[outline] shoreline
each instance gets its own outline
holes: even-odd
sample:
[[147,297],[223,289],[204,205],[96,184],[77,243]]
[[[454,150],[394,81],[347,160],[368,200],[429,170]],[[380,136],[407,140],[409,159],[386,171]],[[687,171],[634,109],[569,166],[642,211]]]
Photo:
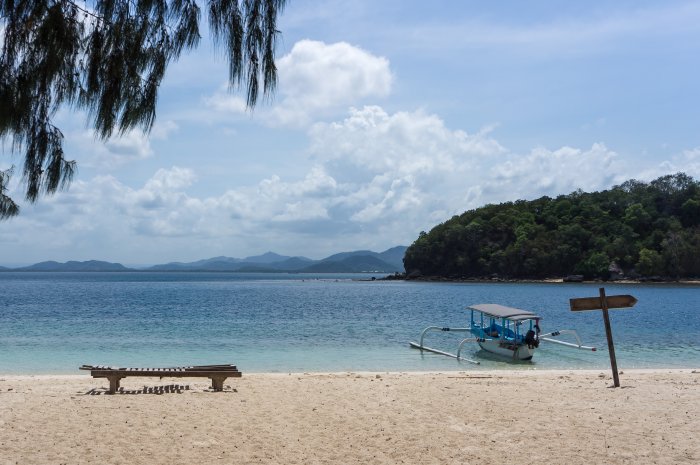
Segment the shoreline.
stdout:
[[[448,375],[457,373],[466,374],[521,377],[534,376],[547,376],[565,373],[585,375],[596,375],[600,373],[611,374],[611,368],[607,367],[598,369],[585,368],[581,369],[570,368],[522,369],[495,369],[491,370],[477,369],[434,370],[424,371],[370,371],[362,370],[340,371],[319,371],[283,372],[243,372],[243,376],[268,377],[307,376],[344,376],[355,375],[370,376],[374,375],[405,376]],[[68,380],[92,378],[88,372],[84,372],[72,374],[43,372],[39,373],[22,373],[0,372],[0,380],[17,379],[64,379]],[[696,367],[689,367],[681,368],[673,367],[620,369],[619,373],[638,374],[700,374],[700,364]]]
[[422,463],[433,464],[460,464],[474,461],[484,464],[518,463],[615,464],[692,464],[700,462],[700,444],[694,439],[700,426],[700,369],[623,370],[620,388],[612,388],[610,370],[473,371],[429,372],[243,373],[243,377],[227,379],[223,392],[210,392],[207,378],[124,378],[122,392],[105,396],[108,383],[87,374],[0,376],[0,455],[9,463],[35,464],[56,463],[157,464],[161,463],[372,464]]
[[564,278],[527,279],[505,278],[453,278],[438,276],[407,277],[406,275],[389,275],[383,278],[377,278],[377,280],[390,281],[422,282],[437,283],[447,283],[506,284],[561,284],[606,285],[610,284],[617,285],[621,284],[646,285],[677,285],[700,286],[700,279],[682,279],[678,280],[666,279],[653,280],[651,279],[627,279],[595,280],[568,281]]
[[[612,373],[610,366],[596,368],[546,368],[540,369],[536,367],[528,368],[513,368],[507,369],[503,368],[485,369],[481,368],[467,369],[463,367],[456,367],[452,369],[430,370],[354,370],[329,371],[327,370],[317,371],[310,370],[300,371],[243,371],[243,376],[275,377],[280,376],[329,376],[362,375],[447,375],[457,373],[465,373],[477,375],[485,375],[523,377],[529,376],[548,375],[566,373],[586,375],[603,373],[607,375]],[[75,372],[51,372],[47,371],[25,372],[0,371],[0,379],[83,379],[91,377],[88,372],[79,372],[76,368]],[[618,367],[619,373],[655,374],[666,373],[700,373],[700,363],[698,366],[637,368],[630,368]]]

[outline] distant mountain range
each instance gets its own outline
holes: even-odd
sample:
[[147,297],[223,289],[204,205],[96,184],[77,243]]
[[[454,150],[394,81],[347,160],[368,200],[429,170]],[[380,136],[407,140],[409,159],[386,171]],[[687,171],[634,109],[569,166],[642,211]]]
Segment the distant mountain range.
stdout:
[[285,256],[270,252],[261,255],[248,257],[242,259],[222,256],[185,263],[173,262],[139,269],[126,267],[120,264],[94,260],[86,261],[70,261],[63,263],[52,261],[41,262],[27,267],[13,268],[0,267],[0,271],[74,271],[85,272],[124,271],[218,271],[241,272],[288,272],[311,273],[346,273],[379,272],[383,273],[404,272],[403,259],[407,246],[397,246],[380,253],[366,250],[339,253],[320,260],[315,260],[298,256]]
[[69,261],[64,263],[60,263],[55,261],[48,261],[42,262],[26,267],[10,269],[6,269],[9,271],[79,271],[83,272],[88,271],[129,271],[130,269],[120,264],[94,260],[88,261]]

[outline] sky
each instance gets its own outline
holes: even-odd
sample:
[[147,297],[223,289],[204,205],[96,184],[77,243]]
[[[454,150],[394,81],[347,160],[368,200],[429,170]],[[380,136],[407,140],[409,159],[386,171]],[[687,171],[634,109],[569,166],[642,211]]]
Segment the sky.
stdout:
[[[149,134],[135,131],[102,143],[95,138],[83,113],[65,109],[56,114],[56,124],[64,132],[66,154],[78,163],[78,172],[69,189],[30,205],[24,201],[20,176],[14,175],[9,193],[21,206],[20,216],[0,223],[0,265],[17,266],[47,260],[104,260],[135,266],[222,256],[243,257],[268,252],[319,259],[337,252],[365,249],[380,252],[396,245],[410,245],[419,235],[453,216],[486,204],[605,189],[630,179],[649,181],[663,175],[684,172],[700,180],[700,2],[690,1],[466,1],[370,0],[336,1],[289,0],[278,25],[281,32],[277,55],[279,85],[272,99],[247,112],[241,93],[228,91],[226,62],[203,26],[201,46],[170,66],[159,95],[156,124]],[[0,168],[21,171],[22,159],[4,143],[0,153]]]

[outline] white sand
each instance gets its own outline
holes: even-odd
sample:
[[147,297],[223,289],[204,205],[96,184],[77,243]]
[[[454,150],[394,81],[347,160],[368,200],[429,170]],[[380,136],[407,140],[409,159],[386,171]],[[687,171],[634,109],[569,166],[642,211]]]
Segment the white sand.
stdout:
[[[652,371],[626,371],[620,376],[622,388],[613,389],[609,371],[393,373],[269,374],[243,374],[243,378],[226,380],[227,389],[220,393],[208,392],[208,379],[125,378],[121,386],[135,394],[103,395],[108,382],[86,376],[0,376],[0,464],[72,464],[87,463],[156,464],[160,463],[221,464],[259,463],[290,464],[441,464],[464,463],[495,464],[609,464],[700,464],[700,370],[660,370]],[[180,393],[142,394],[143,387],[174,385],[190,387]]]

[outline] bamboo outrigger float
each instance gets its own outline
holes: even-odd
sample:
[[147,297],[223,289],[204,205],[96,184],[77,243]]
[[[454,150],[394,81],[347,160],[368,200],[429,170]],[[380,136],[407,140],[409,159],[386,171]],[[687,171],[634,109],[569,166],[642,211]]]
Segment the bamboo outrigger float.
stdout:
[[[461,356],[462,348],[466,343],[475,342],[485,351],[514,360],[531,360],[541,341],[557,344],[572,348],[583,350],[596,351],[596,348],[582,345],[580,338],[574,330],[559,330],[541,335],[539,324],[542,317],[526,310],[508,307],[497,304],[476,304],[467,308],[471,311],[470,326],[466,328],[455,328],[432,326],[425,328],[421,334],[420,343],[410,342],[410,346],[417,349],[451,357],[476,364],[481,363]],[[460,341],[455,354],[429,347],[424,345],[425,334],[435,331],[452,332],[470,332],[474,337],[466,338]],[[563,334],[570,334],[574,336],[576,343],[557,340],[552,338]]]

